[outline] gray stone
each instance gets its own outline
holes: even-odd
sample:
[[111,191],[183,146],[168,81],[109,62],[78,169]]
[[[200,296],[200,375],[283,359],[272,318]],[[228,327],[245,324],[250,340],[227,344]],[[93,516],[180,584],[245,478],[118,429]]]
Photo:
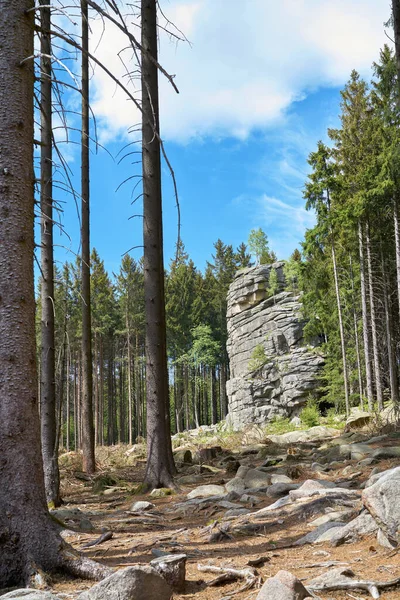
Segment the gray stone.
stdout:
[[239,478],[244,478],[246,474],[250,469],[250,467],[246,465],[241,465],[238,469],[236,473],[236,477]]
[[233,491],[239,493],[237,494],[242,494],[244,491],[246,486],[244,480],[240,478],[236,477],[225,484],[225,487],[228,492]]
[[295,499],[312,496],[318,494],[320,490],[325,490],[329,488],[336,488],[335,484],[329,481],[313,480],[306,480],[297,490],[293,490],[289,492],[289,496],[293,499]]
[[316,543],[322,541],[326,541],[326,539],[320,539],[328,530],[339,527],[342,527],[346,524],[339,522],[329,521],[318,526],[311,532],[302,537],[294,543],[294,546],[300,546],[308,544]]
[[287,476],[283,474],[272,474],[271,477],[271,484],[280,483],[293,483],[293,480]]
[[376,449],[372,454],[372,458],[381,460],[384,459],[392,458],[396,458],[400,457],[400,449],[399,445],[394,447],[385,447]]
[[321,575],[314,578],[307,583],[307,587],[311,590],[315,591],[324,590],[326,586],[332,585],[337,584],[345,584],[350,581],[355,582],[354,573],[350,568],[346,567],[340,567],[332,569],[332,568]]
[[382,546],[388,549],[392,550],[396,548],[397,548],[397,544],[390,541],[385,535],[382,531],[383,530],[379,529],[377,535],[377,542]]
[[400,505],[399,501],[400,493],[400,467],[384,472],[377,481],[365,489],[362,494],[362,502],[374,518],[390,542],[399,543],[400,539]]
[[138,501],[133,504],[129,510],[134,513],[139,513],[144,511],[148,511],[156,507],[155,506],[155,505],[150,502],[146,501]]
[[150,496],[156,498],[161,498],[169,496],[173,494],[174,490],[170,488],[155,488],[150,492]]
[[288,493],[289,491],[297,489],[300,487],[300,484],[288,483],[275,483],[268,487],[266,491],[267,496],[273,498],[282,496]]
[[352,409],[351,413],[346,422],[346,430],[352,429],[356,429],[364,426],[369,423],[372,418],[371,413],[359,410],[360,409]]
[[3,595],[1,595],[1,599],[8,600],[8,599],[19,600],[59,600],[59,598],[51,593],[50,592],[34,590],[34,589],[25,589],[18,589]]
[[246,488],[253,488],[264,487],[271,483],[271,475],[257,469],[249,469],[244,477],[244,481]]
[[366,511],[362,511],[358,516],[336,532],[336,535],[331,538],[331,546],[337,546],[348,541],[355,541],[364,536],[376,532],[379,527],[373,517]]
[[[236,429],[241,429],[245,423],[261,424],[276,417],[296,417],[306,402],[310,392],[318,386],[317,379],[325,360],[304,346],[303,333],[305,322],[301,314],[301,304],[299,296],[287,291],[281,291],[272,298],[267,292],[269,275],[272,268],[276,271],[281,287],[284,283],[283,262],[278,262],[273,265],[264,265],[240,270],[229,288],[227,317],[228,339],[227,346],[230,362],[231,379],[227,383],[229,409],[228,422]],[[251,365],[252,355],[257,346],[263,346],[265,353],[265,364]]]
[[330,522],[334,522],[341,521],[353,513],[350,509],[349,511],[332,511],[325,514],[315,519],[308,524],[309,527],[317,527],[326,523]]
[[114,573],[78,596],[78,600],[120,600],[147,600],[151,598],[159,600],[169,600],[172,596],[172,590],[162,576],[158,574],[156,570],[149,566],[135,566],[125,568]]
[[224,487],[219,485],[209,484],[211,485],[203,485],[196,488],[187,494],[187,499],[202,498],[217,496],[225,496],[226,492]]
[[258,504],[262,501],[262,499],[256,496],[248,494],[243,494],[240,498],[240,502],[249,504],[252,506],[254,506]]
[[157,557],[150,562],[150,566],[154,568],[165,580],[171,588],[179,592],[185,590],[186,568],[186,562],[187,556],[184,554],[169,554],[169,555]]
[[69,527],[80,529],[83,531],[92,531],[94,527],[90,520],[86,517],[84,513],[77,508],[73,509],[62,508],[60,509],[55,509],[50,511],[52,515],[63,522]]
[[257,596],[256,600],[304,600],[310,596],[310,594],[300,581],[294,575],[287,571],[279,571],[274,577],[267,579]]

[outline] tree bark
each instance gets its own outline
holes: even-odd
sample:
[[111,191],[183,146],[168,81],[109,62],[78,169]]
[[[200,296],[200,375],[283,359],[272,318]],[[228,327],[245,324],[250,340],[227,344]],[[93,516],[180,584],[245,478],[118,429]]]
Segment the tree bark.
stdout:
[[81,211],[82,279],[82,398],[81,411],[82,433],[83,471],[90,474],[95,472],[95,451],[93,417],[93,387],[92,364],[91,329],[90,265],[90,227],[89,184],[89,74],[88,51],[89,47],[88,32],[88,5],[86,0],[81,0],[82,38],[82,120],[81,143],[81,183],[82,187],[81,196]]
[[378,346],[377,323],[373,280],[372,271],[372,266],[371,245],[368,222],[367,221],[365,230],[366,236],[367,259],[369,276],[369,289],[371,318],[371,325],[373,353],[373,361],[375,377],[375,383],[378,407],[381,411],[383,408],[383,403],[382,380]]
[[331,231],[331,246],[333,269],[334,273],[335,291],[338,314],[340,338],[341,342],[344,386],[346,416],[349,416],[350,412],[350,408],[348,384],[348,375],[346,351],[344,328],[342,314],[342,310],[338,277],[337,269],[336,252],[333,234]]
[[144,272],[146,335],[146,383],[147,405],[147,446],[148,454],[145,477],[146,485],[153,488],[173,485],[173,475],[171,462],[172,450],[167,411],[168,403],[168,379],[166,345],[162,218],[159,125],[158,79],[158,71],[150,56],[157,61],[157,15],[156,0],[141,0],[141,15],[142,19],[141,38],[143,48],[141,76],[142,80],[142,147],[144,210]]
[[394,346],[392,317],[390,301],[390,291],[387,268],[383,250],[382,240],[381,243],[381,261],[383,280],[383,295],[385,315],[386,341],[388,354],[389,376],[391,395],[391,399],[397,406],[399,402],[399,398],[398,379],[396,363],[396,355]]
[[41,369],[40,404],[42,451],[46,493],[48,503],[54,506],[60,506],[58,458],[56,401],[55,378],[55,342],[54,271],[53,248],[53,223],[52,174],[53,170],[52,153],[52,96],[51,39],[49,32],[51,28],[51,15],[47,0],[40,0],[41,9],[40,13],[42,33],[41,38],[41,85],[41,182],[40,197],[41,219],[41,269],[42,273],[41,290]]
[[358,228],[359,247],[360,269],[361,294],[362,306],[363,336],[364,351],[366,375],[366,385],[368,408],[371,412],[373,408],[372,372],[371,363],[370,344],[368,326],[368,318],[369,320],[367,301],[367,290],[365,270],[364,245],[364,240],[363,227],[361,221],[359,221]]
[[350,273],[352,294],[353,304],[353,320],[355,340],[356,355],[358,376],[359,387],[360,403],[360,410],[364,410],[363,387],[362,368],[361,361],[359,340],[358,325],[356,307],[356,301],[354,281],[354,276],[352,264],[352,258],[350,253],[349,257],[350,265]]
[[1,391],[0,416],[0,588],[30,584],[38,569],[49,571],[63,567],[86,575],[90,569],[101,578],[108,570],[92,562],[86,563],[71,550],[67,551],[47,510],[41,448],[37,387],[33,261],[34,242],[33,143],[33,94],[34,74],[31,60],[25,61],[34,54],[34,0],[15,0],[1,3],[0,36],[2,47],[0,54],[0,316],[0,387]]

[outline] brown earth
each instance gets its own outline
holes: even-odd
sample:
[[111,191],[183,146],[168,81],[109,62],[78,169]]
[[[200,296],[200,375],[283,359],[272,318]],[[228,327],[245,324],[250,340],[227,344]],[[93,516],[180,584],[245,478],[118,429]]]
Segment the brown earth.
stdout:
[[[203,510],[192,507],[183,512],[172,509],[177,502],[185,500],[188,491],[204,483],[224,483],[234,476],[230,473],[202,473],[203,480],[189,486],[182,486],[178,493],[164,498],[153,498],[131,492],[142,482],[145,460],[138,459],[135,466],[119,468],[115,466],[110,468],[105,458],[99,466],[103,474],[112,471],[112,476],[119,481],[116,487],[105,489],[101,495],[92,492],[92,481],[82,481],[74,470],[79,459],[70,452],[69,465],[62,470],[62,490],[66,508],[79,508],[93,523],[95,530],[90,533],[76,533],[67,539],[77,549],[98,537],[103,527],[113,532],[113,538],[99,546],[82,550],[87,556],[115,568],[148,563],[154,558],[153,548],[170,553],[186,553],[187,557],[186,592],[174,595],[174,599],[219,600],[228,596],[243,585],[241,580],[210,588],[206,583],[215,578],[215,574],[199,572],[198,565],[212,564],[222,567],[245,568],[250,560],[265,557],[265,564],[256,568],[263,582],[281,569],[289,570],[304,582],[328,570],[316,564],[327,561],[340,561],[351,567],[358,578],[380,581],[386,581],[400,576],[400,558],[397,551],[390,551],[378,545],[374,536],[355,543],[332,548],[329,543],[299,547],[288,547],[297,539],[310,531],[304,516],[293,516],[275,521],[265,532],[212,543],[208,540],[211,531],[215,531],[225,511],[213,505]],[[75,599],[78,593],[92,586],[91,582],[56,576],[52,583],[51,590],[62,597]],[[300,469],[296,483],[311,478],[323,478],[336,482],[344,478],[341,470],[352,461],[343,461],[341,468],[322,474]],[[149,500],[157,506],[148,516],[138,516],[128,512],[132,503],[139,500]],[[370,598],[367,592],[325,592],[318,597],[324,599]],[[352,482],[352,487],[357,488],[370,474],[372,466],[361,469],[354,463],[354,471],[362,471]],[[238,600],[255,599],[258,590],[254,588],[232,596]],[[381,592],[383,600],[400,599],[400,588]],[[385,460],[377,464],[381,470],[396,466],[399,460]],[[252,455],[244,460],[258,467],[265,461]],[[254,510],[267,506],[274,501],[260,494],[262,501]],[[291,475],[295,471],[296,455],[291,457],[290,466]],[[119,447],[118,453],[127,448]]]

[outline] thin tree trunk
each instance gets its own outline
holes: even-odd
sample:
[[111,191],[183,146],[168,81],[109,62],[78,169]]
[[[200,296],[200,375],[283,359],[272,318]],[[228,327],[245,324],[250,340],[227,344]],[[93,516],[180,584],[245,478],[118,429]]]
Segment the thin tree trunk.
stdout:
[[142,131],[143,188],[144,204],[144,271],[146,334],[146,383],[147,405],[147,459],[145,482],[150,488],[173,486],[173,463],[168,414],[168,381],[166,343],[164,283],[160,153],[158,87],[158,70],[153,61],[157,60],[157,8],[156,0],[141,0],[141,15],[142,19],[141,38],[143,48],[141,69],[142,85],[142,110],[143,114]]
[[215,367],[212,367],[211,374],[211,406],[212,420],[212,424],[216,424],[218,421],[217,407],[216,388],[216,378]]
[[387,270],[384,255],[382,241],[381,242],[381,260],[383,279],[383,295],[385,315],[386,338],[386,342],[388,353],[389,376],[391,395],[391,400],[397,405],[399,402],[398,378],[397,374],[395,350],[393,340],[393,328],[391,310],[389,295],[389,284]]
[[88,32],[88,5],[86,0],[81,0],[82,46],[82,111],[81,154],[81,182],[82,186],[81,197],[81,213],[82,277],[82,360],[83,378],[82,401],[82,435],[83,471],[90,474],[95,472],[95,452],[92,397],[93,393],[92,365],[91,329],[90,265],[90,223],[89,200],[89,74],[88,51],[89,47]]
[[373,352],[375,379],[375,384],[377,397],[378,409],[383,411],[383,402],[382,381],[379,355],[377,329],[377,322],[375,306],[374,288],[373,283],[372,268],[371,245],[369,231],[369,225],[366,221],[366,238],[367,258],[369,277],[369,291],[371,315],[371,325]]
[[397,290],[398,310],[400,316],[400,230],[398,210],[398,203],[396,198],[394,198],[393,203],[394,233],[395,231],[395,243],[396,265],[396,276]]
[[346,415],[349,416],[350,411],[350,407],[348,385],[348,375],[345,340],[343,320],[338,277],[336,255],[333,233],[331,231],[331,247],[334,276],[335,286],[335,291],[338,314],[340,338],[341,340],[342,362],[343,366],[344,390],[345,394],[345,403]]
[[70,349],[68,345],[67,360],[67,367],[66,390],[66,451],[69,452],[70,450],[70,368],[71,370]]
[[354,276],[352,264],[352,259],[351,254],[349,255],[350,269],[351,287],[352,291],[353,307],[353,319],[355,339],[356,354],[358,377],[359,384],[360,406],[361,411],[364,409],[363,388],[362,369],[360,351],[359,341],[358,326],[356,308],[356,302],[354,280]]
[[372,373],[370,350],[370,344],[368,326],[369,314],[368,316],[367,297],[367,289],[365,269],[364,248],[364,240],[363,227],[361,221],[359,221],[358,228],[359,247],[360,267],[361,296],[362,304],[363,337],[366,375],[366,387],[368,404],[368,408],[371,412],[373,408]]
[[128,441],[129,445],[133,445],[133,432],[132,427],[133,423],[132,404],[132,388],[131,365],[132,360],[131,357],[131,350],[130,327],[128,313],[128,304],[127,302],[126,315],[127,343],[127,369],[128,391]]
[[61,502],[59,494],[59,483],[56,404],[55,381],[54,286],[53,238],[52,159],[52,122],[51,41],[51,37],[48,33],[51,29],[51,15],[47,0],[40,0],[41,10],[41,26],[42,30],[41,41],[41,192],[40,196],[41,218],[41,268],[42,274],[41,297],[41,392],[40,403],[42,450],[46,492],[47,502],[55,506],[59,506]]
[[225,418],[228,412],[227,400],[226,389],[226,377],[225,364],[220,364],[220,395],[221,415],[221,419]]

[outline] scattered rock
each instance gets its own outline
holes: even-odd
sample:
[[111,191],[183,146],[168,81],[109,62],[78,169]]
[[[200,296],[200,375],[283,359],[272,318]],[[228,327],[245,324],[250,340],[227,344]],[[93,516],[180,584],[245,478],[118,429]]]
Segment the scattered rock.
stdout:
[[267,487],[266,492],[267,496],[272,498],[279,497],[288,493],[289,491],[297,489],[300,487],[300,484],[288,483],[275,483]]
[[287,571],[279,571],[274,577],[267,579],[257,596],[256,600],[303,600],[309,597],[310,594],[300,581],[294,575]]
[[77,600],[116,600],[147,600],[151,598],[159,600],[169,600],[172,596],[172,590],[163,577],[153,568],[149,566],[135,566],[119,570],[95,585],[90,589],[79,595]]
[[385,535],[382,531],[383,530],[379,529],[377,535],[377,542],[382,546],[388,549],[392,550],[397,548],[397,544],[391,542]]
[[326,523],[330,522],[334,522],[341,521],[345,518],[354,513],[350,510],[348,511],[332,511],[325,514],[315,519],[308,524],[309,527],[317,527]]
[[366,511],[363,511],[353,520],[337,531],[335,536],[331,538],[331,546],[337,546],[348,541],[354,541],[366,535],[376,532],[379,527],[373,517]]
[[191,464],[193,461],[192,453],[190,449],[180,449],[174,451],[174,458],[176,462],[183,463]]
[[346,431],[353,429],[357,429],[363,427],[371,421],[372,417],[371,413],[363,411],[356,409],[357,410],[352,409],[351,413],[346,422]]
[[150,502],[146,501],[138,501],[133,504],[129,510],[130,512],[134,513],[138,513],[151,510],[151,509],[155,508],[155,505]]
[[209,484],[211,485],[203,485],[196,488],[187,494],[187,499],[202,498],[216,496],[224,496],[226,492],[224,487],[219,485]]
[[161,498],[169,496],[173,494],[174,490],[170,488],[156,488],[151,491],[150,496],[151,496],[155,498]]
[[328,530],[333,529],[338,527],[342,527],[345,525],[343,522],[339,522],[329,521],[317,527],[316,529],[302,537],[294,543],[294,546],[303,546],[301,545],[316,543],[330,539],[330,536],[323,537]]
[[225,487],[228,492],[233,491],[237,492],[239,494],[243,494],[244,491],[246,486],[245,481],[241,478],[237,477],[225,483]]
[[249,504],[252,506],[254,506],[258,504],[262,501],[261,498],[258,497],[253,495],[247,494],[243,494],[240,498],[240,500],[238,501]]
[[244,480],[246,488],[254,488],[265,487],[271,483],[271,475],[257,469],[249,469],[244,476]]
[[271,484],[282,483],[293,483],[292,479],[291,479],[287,476],[283,474],[272,474],[271,477]]
[[387,447],[379,448],[372,453],[372,458],[375,459],[381,460],[391,458],[396,458],[400,457],[400,448],[399,446],[396,446],[392,447]]
[[329,488],[334,488],[336,487],[334,483],[329,481],[313,480],[306,480],[298,489],[289,491],[289,496],[293,499],[297,499],[312,496],[318,494],[320,490],[325,490]]
[[166,556],[162,556],[152,560],[149,565],[154,568],[175,591],[183,591],[185,587],[186,571],[186,560],[187,558],[185,554],[170,554]]
[[72,509],[61,508],[49,511],[53,516],[64,523],[69,527],[79,529],[83,531],[91,531],[95,528],[92,523],[78,508]]

